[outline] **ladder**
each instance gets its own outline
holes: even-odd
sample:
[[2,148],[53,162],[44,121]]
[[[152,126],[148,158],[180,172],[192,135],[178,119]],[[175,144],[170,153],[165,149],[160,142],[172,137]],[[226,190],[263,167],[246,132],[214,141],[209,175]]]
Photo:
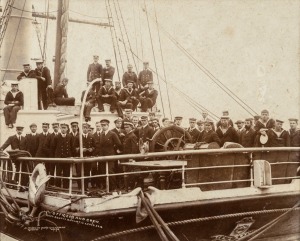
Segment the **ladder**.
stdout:
[[7,0],[6,4],[1,17],[0,20],[0,49],[2,45],[2,44],[5,34],[9,20],[12,11],[12,7],[13,5],[15,0]]

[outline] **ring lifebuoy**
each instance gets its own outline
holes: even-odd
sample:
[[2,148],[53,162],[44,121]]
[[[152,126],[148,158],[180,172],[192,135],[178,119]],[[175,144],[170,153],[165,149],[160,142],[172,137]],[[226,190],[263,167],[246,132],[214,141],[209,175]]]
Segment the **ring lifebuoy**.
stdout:
[[31,205],[34,206],[38,206],[43,200],[46,187],[46,183],[50,178],[50,176],[47,176],[46,171],[45,165],[40,163],[35,166],[35,167],[29,179],[29,188],[28,199]]

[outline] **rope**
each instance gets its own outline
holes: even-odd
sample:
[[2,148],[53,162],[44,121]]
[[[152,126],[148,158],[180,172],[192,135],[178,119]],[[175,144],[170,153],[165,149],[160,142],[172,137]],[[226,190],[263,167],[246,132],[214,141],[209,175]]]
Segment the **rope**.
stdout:
[[[149,20],[148,15],[146,10],[147,24],[148,23],[149,36],[150,36],[152,50],[153,56],[156,72],[158,83],[160,94],[161,103],[162,103],[163,114],[165,117],[165,113],[164,106],[162,98],[162,94],[159,78],[158,74],[158,70],[155,56],[154,50],[152,37],[151,32]],[[145,10],[146,8],[147,10],[146,1],[144,0],[144,1]]]
[[[135,11],[135,5],[134,0],[130,1],[132,2],[133,18],[134,20],[134,24],[135,32],[134,30],[135,34],[135,38],[136,50],[138,56],[139,54],[138,45],[137,30],[136,23],[135,14],[136,16]],[[139,71],[139,65],[138,63],[138,68],[136,70],[138,74]]]
[[[165,68],[163,55],[161,41],[160,33],[158,25],[157,14],[155,3],[155,0],[153,0],[154,9],[156,22],[157,29],[159,42],[160,48],[160,50],[162,62],[164,77],[165,80],[167,80]],[[171,119],[173,119],[172,114],[172,109],[170,103],[169,90],[168,86],[168,82],[166,81],[165,81],[166,87],[166,89],[168,101],[169,110]]]
[[[300,207],[296,208],[292,208],[274,209],[268,210],[254,211],[246,212],[231,214],[227,214],[208,217],[197,218],[193,219],[188,219],[180,221],[169,222],[166,224],[170,227],[179,225],[183,225],[200,222],[230,218],[234,218],[247,216],[264,214],[279,213],[283,213],[290,210],[293,211],[299,211]],[[135,233],[139,232],[146,231],[153,229],[154,227],[153,225],[150,225],[141,227],[138,228],[130,229],[105,235],[94,239],[91,241],[97,241],[104,240],[117,237]]]
[[[22,10],[24,9],[17,8],[11,5],[8,5],[12,8],[23,12],[32,13],[32,11]],[[48,13],[46,12],[36,12],[35,10],[35,13],[46,14]],[[50,13],[53,13],[58,11],[56,10],[52,11],[48,12]]]
[[[137,12],[139,12],[138,16],[139,14],[139,26],[141,38],[141,45],[142,59],[144,59],[143,46],[143,35],[141,25],[140,11]],[[138,0],[138,8],[140,8],[140,0]]]
[[[25,5],[27,0],[25,0],[23,5],[23,9],[20,11],[22,11],[21,14],[21,18],[20,16],[19,20],[15,36],[14,38],[12,47],[10,53],[9,58],[7,62],[6,68],[5,68],[7,71],[8,65],[9,65],[12,54],[14,47],[15,43],[18,33],[20,26],[20,24],[22,20],[23,14],[25,11],[24,12]],[[2,81],[3,83],[3,79],[4,81],[6,74],[6,70],[3,76]],[[15,8],[13,6],[9,5],[11,8]]]
[[[127,39],[129,45],[129,49],[132,50],[130,41],[128,35],[128,34],[125,23],[124,21],[122,12],[120,7],[119,0],[116,0],[120,14],[123,25]],[[132,54],[132,58],[136,69],[137,72],[138,70],[135,59],[133,54]],[[132,53],[132,51],[130,52]]]
[[65,77],[65,73],[67,57],[67,38],[68,30],[69,14],[69,10],[68,12],[69,6],[69,0],[63,0],[62,3],[62,10],[61,21],[60,25],[62,34],[61,45],[60,61],[59,76],[60,82]]
[[[119,80],[120,80],[120,76],[118,62],[116,51],[115,46],[115,41],[114,41],[112,28],[110,26],[110,30],[112,41],[114,53],[115,58],[116,62],[116,66]],[[105,1],[106,8],[108,17],[109,25],[111,26],[115,26],[113,25],[115,24],[111,25],[111,19],[112,19],[109,14],[108,5],[107,7],[107,2]]]
[[107,17],[98,17],[85,14],[83,14],[79,12],[73,10],[69,10],[70,12],[78,14],[82,16],[93,18],[103,19],[107,19]]
[[[158,23],[158,25],[161,29],[167,36],[175,45],[177,47],[181,50],[183,51],[183,52],[196,66],[218,86],[229,96],[239,105],[247,112],[251,115],[254,115],[246,109],[242,104],[243,104],[249,109],[257,115],[257,112],[255,111],[240,98],[232,91],[226,86],[218,79],[206,68],[194,57],[169,33],[160,25]],[[147,12],[147,9],[143,9],[143,11]],[[236,101],[237,98],[240,102]],[[155,21],[154,19],[151,20]]]
[[44,44],[43,48],[42,57],[43,61],[45,62],[47,58],[47,50],[46,52],[47,44],[47,37],[48,31],[49,15],[49,0],[47,0],[47,9],[46,13],[47,11],[46,18],[46,25],[44,35]]
[[129,59],[126,47],[125,46],[124,38],[122,28],[120,22],[118,13],[116,7],[115,1],[113,0],[112,0],[113,2],[114,7],[117,19],[117,20],[119,27],[121,35],[122,41],[124,46],[125,54],[126,52],[127,61],[129,64]]

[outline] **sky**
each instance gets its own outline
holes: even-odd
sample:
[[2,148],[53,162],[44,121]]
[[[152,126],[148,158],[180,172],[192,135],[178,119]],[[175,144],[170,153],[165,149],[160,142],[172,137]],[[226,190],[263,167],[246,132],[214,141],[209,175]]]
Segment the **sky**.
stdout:
[[[71,80],[68,87],[69,94],[79,100],[82,91],[86,85],[86,72],[94,54],[99,54],[102,65],[107,57],[112,59],[113,66],[118,65],[121,77],[128,63],[134,64],[133,58],[128,48],[126,54],[123,43],[128,47],[127,35],[129,39],[132,51],[143,60],[148,60],[152,69],[157,70],[160,76],[164,76],[165,68],[166,79],[169,83],[168,88],[162,79],[154,74],[155,88],[160,89],[159,106],[161,114],[168,117],[181,115],[186,119],[190,117],[200,118],[199,109],[195,110],[171,85],[179,89],[199,104],[206,108],[217,116],[221,116],[223,110],[228,110],[233,120],[248,118],[254,112],[259,113],[263,109],[269,109],[271,117],[282,119],[286,122],[289,117],[299,117],[299,91],[300,87],[299,74],[299,30],[300,0],[290,0],[179,0],[109,0],[113,16],[114,26],[119,39],[118,43],[121,55],[122,64],[118,52],[117,43],[115,43],[118,61],[116,64],[110,29],[102,27],[75,23],[69,23],[66,76]],[[108,23],[105,0],[70,0],[70,17]],[[229,89],[253,110],[246,110],[239,105],[202,71],[171,41],[166,32],[173,38],[211,74]],[[47,66],[53,71],[52,58],[55,52],[55,35],[56,21],[49,20],[47,43]],[[33,0],[36,11],[45,12],[46,1]],[[56,10],[57,1],[51,0],[49,7],[51,12]],[[41,57],[38,47],[33,49],[33,58]],[[42,34],[45,28],[45,20],[39,19]],[[135,57],[137,68],[136,72],[141,71],[142,65]],[[121,10],[126,29],[124,28],[119,10],[118,2]],[[32,45],[37,46],[37,37],[33,38]],[[146,11],[148,14],[151,36],[150,38]],[[156,13],[159,28],[154,20]],[[115,12],[117,8],[120,26]],[[113,80],[118,80],[117,72]],[[170,109],[168,102],[168,93],[170,100]],[[121,35],[120,25],[122,29],[123,39]]]

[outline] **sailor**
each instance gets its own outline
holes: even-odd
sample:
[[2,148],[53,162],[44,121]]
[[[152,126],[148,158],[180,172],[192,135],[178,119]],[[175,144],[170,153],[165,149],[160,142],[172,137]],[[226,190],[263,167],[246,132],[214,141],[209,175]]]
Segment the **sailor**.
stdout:
[[[99,59],[99,56],[97,55],[93,55],[93,63],[89,64],[89,66],[87,72],[87,82],[91,82],[96,79],[101,77],[103,70],[102,65],[98,63]],[[93,84],[93,89],[97,94],[102,84],[101,81]]]
[[38,136],[38,148],[36,153],[36,157],[48,157],[49,155],[46,148],[46,144],[48,136],[50,136],[49,129],[49,123],[42,123],[42,134],[41,132]]
[[190,125],[188,129],[187,127],[187,130],[191,136],[192,138],[192,142],[190,143],[195,143],[199,138],[200,132],[196,127],[196,118],[189,118],[189,125]]
[[[74,152],[74,150],[72,140],[72,136],[67,134],[68,129],[68,125],[64,123],[63,123],[61,124],[60,125],[60,134],[54,137],[53,144],[54,157],[57,158],[65,158],[72,157]],[[70,164],[68,163],[60,163],[56,165],[56,176],[70,177]],[[67,179],[63,179],[63,181],[61,179],[57,178],[56,177],[55,184],[57,187],[61,187],[61,182],[63,182],[63,189],[64,188],[68,188],[69,186],[69,180]]]
[[141,119],[141,126],[139,130],[139,134],[138,135],[139,139],[142,139],[144,143],[145,142],[151,140],[155,132],[153,128],[148,125],[148,117],[146,116],[142,116]]
[[31,70],[31,68],[30,64],[26,63],[24,64],[23,65],[23,70],[24,68],[23,72],[22,72],[17,76],[17,80],[19,80],[27,78],[36,78],[36,74],[34,70]]
[[260,115],[257,115],[253,116],[253,130],[257,122],[261,117]]
[[237,126],[236,130],[239,137],[239,144],[240,142],[240,136],[242,132],[244,129],[244,121],[240,120],[236,121],[235,123]]
[[162,119],[162,127],[168,127],[169,125],[169,118],[165,117]]
[[135,72],[133,72],[133,66],[130,64],[128,64],[127,69],[128,69],[127,72],[124,73],[122,79],[122,83],[124,88],[126,87],[129,81],[133,82],[133,87],[134,89],[138,87],[138,80],[137,76]]
[[216,133],[218,136],[220,140],[220,145],[223,146],[225,142],[232,142],[237,143],[239,142],[239,138],[236,130],[229,124],[230,118],[229,116],[222,116],[220,120],[221,122],[220,126],[217,128]]
[[122,122],[123,122],[122,118],[118,117],[114,122],[115,126],[115,128],[111,130],[112,132],[116,133],[119,138],[121,142],[122,144],[123,142],[123,140],[125,135],[125,131],[121,128],[122,126]]
[[290,118],[289,120],[290,126],[289,135],[290,133],[290,143],[291,147],[300,147],[300,129],[298,127],[298,119],[294,118]]
[[124,117],[122,121],[122,127],[120,128],[124,129],[124,122],[131,122],[133,117],[132,110],[133,109],[125,109],[124,112]]
[[[222,110],[222,116],[229,116],[229,111],[228,110],[224,110],[223,112]],[[233,127],[234,127],[233,122],[230,118],[229,118],[228,124]],[[221,119],[217,122],[216,127],[218,128],[221,124]]]
[[[100,121],[97,121],[95,124],[96,130],[94,134],[93,135],[94,143],[94,147],[95,147],[93,155],[96,156],[100,156],[100,152],[101,146],[100,147],[101,130],[102,130]],[[101,189],[105,187],[105,180],[102,179],[104,178],[92,178],[91,180],[91,184],[93,188],[97,187],[101,188]],[[93,162],[91,166],[91,170],[92,176],[99,175],[101,174],[100,166],[100,162]],[[103,168],[102,173],[106,171]],[[104,168],[104,165],[101,166]]]
[[36,77],[38,81],[38,87],[37,85],[38,91],[38,109],[40,110],[44,109],[46,110],[47,109],[49,104],[53,105],[53,98],[52,100],[53,93],[52,82],[49,68],[45,67],[43,61],[37,61],[36,64],[37,68],[35,69]]
[[182,124],[183,117],[179,116],[176,116],[174,119],[174,125],[177,126],[181,127],[181,122]]
[[139,148],[138,139],[136,135],[134,134],[133,129],[133,123],[131,122],[124,122],[125,136],[123,142],[123,154],[134,154],[139,153]]
[[148,88],[147,83],[149,81],[153,82],[153,75],[151,71],[150,69],[149,71],[149,63],[148,61],[144,61],[143,63],[143,67],[144,69],[139,73],[138,78],[139,92],[141,92],[147,89]]
[[26,134],[25,138],[26,150],[27,151],[31,154],[32,157],[35,157],[38,149],[39,144],[38,143],[37,125],[34,123],[33,123],[29,126],[30,128],[30,133]]
[[116,99],[117,97],[117,101],[119,101],[120,97],[120,94],[122,90],[121,86],[121,82],[120,81],[116,81],[114,82],[115,84],[115,88],[114,88]]
[[204,127],[204,132],[202,136],[201,142],[209,143],[216,142],[219,146],[221,143],[221,142],[218,136],[214,130],[212,129],[214,125],[213,121],[209,119],[208,118],[205,122]]
[[268,141],[267,142],[265,146],[268,147],[289,147],[290,145],[290,139],[289,132],[283,129],[282,126],[284,122],[282,120],[276,119],[275,123],[275,127],[267,130]]
[[105,79],[108,79],[113,80],[113,77],[115,72],[115,68],[111,66],[111,61],[110,59],[106,59],[105,61],[106,65],[107,66],[103,68],[102,75],[102,82],[104,86],[105,82]]
[[88,133],[93,135],[94,133],[94,128],[90,126],[88,130]]
[[197,125],[198,131],[199,129],[199,134],[197,140],[196,138],[196,142],[200,142],[202,138],[204,131],[204,122],[202,120],[198,120],[196,123]]
[[118,115],[119,117],[123,118],[123,115],[122,108],[130,109],[135,110],[139,102],[138,99],[138,95],[136,91],[136,90],[133,89],[133,82],[131,81],[129,81],[127,85],[127,88],[122,89],[119,100],[117,103],[117,107]]
[[8,128],[13,128],[13,126],[16,122],[17,116],[18,111],[21,109],[24,104],[24,96],[22,92],[18,90],[18,82],[16,81],[11,83],[11,91],[9,91],[6,95],[4,102],[6,105],[3,109],[3,111],[5,119],[5,124],[6,124]]
[[67,85],[69,80],[67,79],[69,78],[63,78],[61,82],[56,85],[58,86],[55,87],[53,95],[54,95],[54,101],[56,105],[73,106],[75,105],[75,98],[73,97],[68,97],[68,96],[66,88]]
[[[95,90],[91,89],[89,89],[88,93],[85,100],[83,113],[86,122],[91,121],[91,119],[90,114],[92,109],[96,104],[96,94]],[[82,102],[84,101],[84,97],[86,90],[85,90],[82,92],[81,101]],[[87,82],[87,87],[89,86],[89,82]]]
[[139,94],[139,100],[141,104],[141,110],[142,112],[146,112],[150,109],[156,104],[156,100],[158,95],[158,91],[154,89],[152,80],[147,82],[148,86],[149,87],[140,93]]
[[[12,150],[26,150],[25,137],[22,135],[24,127],[19,125],[17,125],[16,128],[16,134],[8,137],[8,138],[5,142],[0,148],[0,152],[5,150],[6,148],[10,146]],[[16,170],[14,178],[14,180],[12,181],[12,170],[13,172],[12,163],[10,162],[8,162],[8,166],[7,167],[8,171],[11,171],[8,174],[8,180],[13,182],[14,184],[17,184],[19,180],[20,162],[20,161],[15,160],[14,162]],[[27,184],[22,182],[22,186],[24,184]],[[22,177],[22,179],[21,182],[23,179]]]
[[239,137],[239,144],[240,144],[244,147],[254,147],[254,143],[256,134],[253,128],[252,121],[254,120],[251,118],[246,118],[245,121],[245,125]]
[[262,110],[261,113],[261,117],[256,123],[254,127],[254,129],[256,133],[255,144],[256,147],[261,147],[262,145],[260,142],[260,137],[261,135],[266,136],[266,130],[273,129],[275,126],[275,121],[271,118],[269,116],[269,111],[267,110]]
[[[109,156],[114,155],[116,154],[115,149],[121,150],[122,149],[122,145],[116,133],[113,132],[109,130],[109,125],[110,121],[106,119],[102,119],[100,122],[102,129],[100,137],[100,145],[99,143],[100,151],[100,156]],[[108,162],[108,172],[111,174],[115,173],[115,170],[114,170],[116,163],[112,162]],[[116,188],[116,179],[115,177],[111,177],[109,178],[110,182],[110,189],[113,190]],[[105,170],[105,164],[104,162],[100,164],[100,170],[102,171],[102,175],[103,174],[107,173],[101,170]]]
[[112,80],[110,79],[105,79],[105,85],[101,87],[98,93],[97,97],[99,112],[103,112],[104,110],[103,104],[105,103],[110,104],[110,112],[113,113],[115,112],[116,108],[117,97],[115,95],[114,89],[112,86]]

